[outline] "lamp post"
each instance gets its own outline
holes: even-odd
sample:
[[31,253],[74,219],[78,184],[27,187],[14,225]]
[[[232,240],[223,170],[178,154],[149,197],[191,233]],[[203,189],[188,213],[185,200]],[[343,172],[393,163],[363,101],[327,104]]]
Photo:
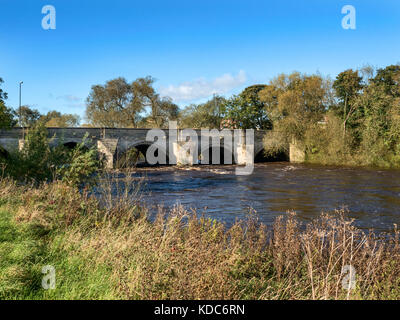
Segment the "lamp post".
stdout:
[[22,120],[21,105],[21,94],[23,81],[20,81],[19,86],[19,119],[20,125],[22,128]]

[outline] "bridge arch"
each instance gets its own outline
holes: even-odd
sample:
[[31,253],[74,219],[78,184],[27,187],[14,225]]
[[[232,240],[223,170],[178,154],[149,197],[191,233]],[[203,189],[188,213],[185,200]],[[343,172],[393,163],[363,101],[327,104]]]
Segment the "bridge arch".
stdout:
[[78,143],[74,141],[70,141],[70,142],[63,143],[63,146],[69,149],[73,149],[77,147]]
[[[210,165],[212,166],[213,162],[217,162],[214,164],[226,165],[233,164],[235,163],[235,159],[234,154],[231,150],[229,150],[222,145],[220,146],[214,146],[216,147],[210,146],[200,151],[199,156],[199,164]],[[202,156],[204,156],[204,154],[208,154],[208,163],[204,163],[205,159],[202,159]],[[228,158],[225,161],[225,159],[226,154]]]
[[289,155],[285,152],[282,151],[275,155],[271,156],[266,154],[264,147],[259,147],[254,153],[254,162],[256,163],[269,162],[276,162],[280,161],[284,162],[285,161],[289,161]]
[[[116,157],[115,162],[117,167],[129,167],[139,165],[150,165],[147,160],[146,156],[148,149],[153,143],[153,142],[141,140],[142,141],[128,142],[122,143],[118,145],[117,151],[115,157]],[[166,156],[167,165],[169,162],[167,150],[160,148],[157,150],[164,153]]]
[[0,146],[0,160],[3,159],[8,159],[10,155],[9,151],[4,147],[1,144]]
[[67,139],[61,138],[50,139],[50,147],[54,148],[55,147],[61,146],[61,145],[66,147],[69,149],[73,149],[84,141],[87,148],[89,148],[94,144],[91,142],[85,141],[81,138],[69,138]]
[[[62,145],[68,149],[72,150],[76,148],[76,147],[82,143],[82,141],[71,140],[71,141],[64,142],[63,140]],[[88,149],[94,145],[88,143],[84,143],[83,149],[86,150],[90,150]]]

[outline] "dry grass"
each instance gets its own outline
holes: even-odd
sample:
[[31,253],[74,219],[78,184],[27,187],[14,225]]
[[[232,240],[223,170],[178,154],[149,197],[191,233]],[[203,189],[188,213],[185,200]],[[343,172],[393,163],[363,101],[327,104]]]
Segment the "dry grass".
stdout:
[[[132,202],[132,189],[123,188],[105,203],[101,203],[87,193],[78,191],[59,183],[42,186],[38,189],[25,188],[23,192],[18,192],[18,187],[2,181],[0,195],[3,200],[19,197],[15,209],[15,220],[23,224],[36,223],[50,230],[50,250],[65,252],[66,260],[57,267],[59,271],[59,287],[68,286],[68,298],[79,298],[86,295],[71,287],[79,285],[71,282],[70,263],[79,261],[79,272],[89,279],[95,275],[108,284],[106,289],[99,289],[92,297],[97,298],[110,297],[124,299],[400,299],[400,256],[399,233],[396,229],[391,236],[377,237],[372,233],[366,234],[355,227],[342,211],[322,215],[319,219],[302,226],[294,213],[289,213],[277,219],[273,227],[269,229],[258,222],[256,216],[252,215],[245,221],[239,221],[229,228],[218,222],[186,211],[181,207],[176,207],[168,213],[161,211],[154,222],[149,222],[144,211],[136,201]],[[355,271],[355,284],[354,289],[346,279],[350,272]],[[102,192],[111,192],[113,184],[109,184]]]

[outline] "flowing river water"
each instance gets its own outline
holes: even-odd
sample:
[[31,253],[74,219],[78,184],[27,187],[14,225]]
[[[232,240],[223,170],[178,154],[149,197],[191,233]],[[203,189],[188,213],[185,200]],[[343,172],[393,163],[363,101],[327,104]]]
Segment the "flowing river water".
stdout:
[[251,208],[255,210],[261,222],[271,226],[277,216],[285,214],[292,209],[302,221],[309,221],[318,216],[323,212],[331,212],[337,209],[346,208],[358,227],[365,229],[373,228],[376,232],[391,232],[394,224],[400,225],[400,171],[359,168],[338,167],[296,164],[279,162],[256,164],[253,174],[246,176],[236,176],[234,166],[201,166],[183,169],[167,167],[154,170],[144,170],[138,174],[145,177],[141,192],[144,200],[153,214],[160,205],[168,209],[179,203],[187,209],[196,209],[198,212],[232,225],[236,219],[245,219]]

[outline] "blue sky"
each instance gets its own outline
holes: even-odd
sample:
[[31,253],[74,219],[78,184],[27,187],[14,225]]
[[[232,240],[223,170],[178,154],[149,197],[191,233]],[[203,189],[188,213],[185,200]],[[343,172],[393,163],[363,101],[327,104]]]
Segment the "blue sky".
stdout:
[[[357,68],[367,64],[379,67],[400,62],[400,1],[396,0],[301,0],[259,1],[249,0],[155,1],[115,0],[111,1],[71,0],[1,0],[0,10],[0,75],[5,81],[3,88],[9,93],[8,106],[18,107],[18,82],[24,80],[22,104],[27,104],[44,112],[54,109],[83,116],[85,109],[85,100],[93,84],[101,84],[113,78],[122,76],[131,81],[139,77],[150,75],[157,79],[156,86],[163,95],[169,95],[181,106],[210,97],[213,92],[226,95],[239,92],[247,86],[256,83],[266,83],[279,73],[297,71],[309,73],[319,72],[332,77],[348,68]],[[43,16],[41,12],[43,5],[53,5],[56,9],[56,30],[43,30],[41,24]],[[341,21],[343,17],[341,10],[344,5],[353,5],[356,9],[356,30],[343,30]]]

